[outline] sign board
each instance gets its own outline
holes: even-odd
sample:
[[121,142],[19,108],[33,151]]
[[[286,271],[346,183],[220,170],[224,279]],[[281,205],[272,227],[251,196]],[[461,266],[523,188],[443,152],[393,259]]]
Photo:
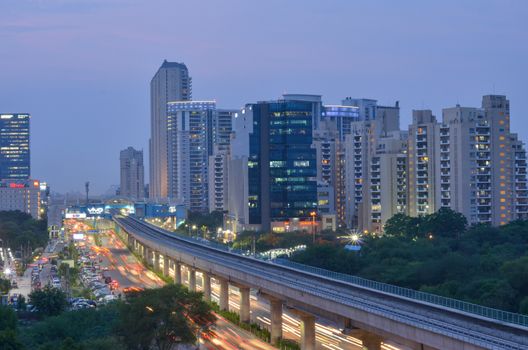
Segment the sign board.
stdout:
[[84,219],[88,216],[84,213],[65,213],[65,218],[68,219]]

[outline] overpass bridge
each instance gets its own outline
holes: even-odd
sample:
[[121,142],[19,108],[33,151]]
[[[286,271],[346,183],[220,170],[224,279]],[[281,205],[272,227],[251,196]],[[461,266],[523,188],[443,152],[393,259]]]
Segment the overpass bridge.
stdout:
[[315,318],[320,317],[340,322],[344,332],[362,340],[364,347],[369,350],[380,349],[382,340],[391,339],[416,350],[453,349],[469,350],[486,349],[511,349],[515,350],[528,349],[528,316],[498,310],[341,274],[285,261],[269,262],[228,251],[225,246],[177,235],[132,217],[114,216],[116,227],[129,246],[167,276],[172,275],[176,283],[182,283],[181,270],[182,264],[188,267],[190,288],[196,291],[196,272],[202,272],[204,299],[211,300],[211,278],[218,280],[220,287],[220,307],[227,310],[229,303],[229,283],[240,289],[240,320],[250,322],[250,289],[257,290],[259,294],[269,299],[270,305],[272,343],[282,337],[282,308],[288,308],[300,317],[301,345],[302,350],[315,350]]

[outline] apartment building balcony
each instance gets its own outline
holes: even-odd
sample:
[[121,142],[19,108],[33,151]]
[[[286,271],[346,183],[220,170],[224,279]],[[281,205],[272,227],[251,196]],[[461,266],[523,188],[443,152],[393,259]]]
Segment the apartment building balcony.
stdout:
[[440,141],[440,145],[449,145],[449,140],[447,139],[441,139]]
[[476,135],[479,136],[489,136],[490,134],[490,130],[489,126],[484,126],[486,127],[477,127],[476,130]]

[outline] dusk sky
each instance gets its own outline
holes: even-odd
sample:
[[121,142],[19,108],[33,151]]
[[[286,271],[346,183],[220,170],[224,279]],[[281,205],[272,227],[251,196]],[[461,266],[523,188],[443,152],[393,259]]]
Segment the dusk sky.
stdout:
[[83,191],[84,181],[90,180],[93,193],[101,193],[119,182],[119,151],[129,146],[144,150],[147,177],[148,173],[148,140],[150,132],[149,82],[164,59],[186,63],[193,80],[193,99],[216,99],[219,107],[237,108],[249,102],[277,98],[284,92],[321,94],[325,103],[338,103],[346,96],[372,98],[390,106],[399,99],[401,107],[401,127],[406,129],[413,109],[432,109],[441,120],[441,109],[457,104],[479,107],[483,94],[506,94],[511,102],[512,129],[526,142],[528,137],[528,0],[452,0],[434,1],[278,0],[210,0],[204,1],[148,0],[0,0],[0,112],[26,112],[32,114],[32,177],[50,182],[53,191]]

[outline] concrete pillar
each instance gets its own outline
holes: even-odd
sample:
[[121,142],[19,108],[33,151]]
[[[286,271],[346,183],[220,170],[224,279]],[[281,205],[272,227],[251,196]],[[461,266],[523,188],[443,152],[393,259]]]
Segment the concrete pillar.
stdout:
[[282,337],[282,320],[283,302],[280,300],[274,298],[270,298],[270,303],[271,325],[271,344],[275,345]]
[[194,291],[196,291],[196,269],[192,267],[190,267],[189,266],[188,271],[189,290]]
[[243,322],[249,323],[250,321],[250,288],[248,287],[239,287],[240,297],[240,321]]
[[175,284],[182,284],[182,277],[181,266],[180,262],[176,261],[174,261],[174,278]]
[[202,283],[204,299],[205,301],[210,302],[211,300],[211,278],[209,274],[205,272],[203,272],[202,275]]
[[163,274],[166,278],[167,277],[169,276],[169,272],[170,260],[168,256],[166,254],[163,258]]
[[146,260],[147,264],[147,266],[150,266],[152,264],[151,257],[151,251],[148,247],[144,246],[144,254],[143,258]]
[[382,338],[376,334],[370,333],[365,332],[360,338],[362,342],[363,348],[365,350],[381,350],[381,346]]
[[229,285],[228,281],[222,278],[219,278],[220,289],[219,298],[219,305],[221,310],[229,310]]
[[160,253],[156,251],[153,252],[154,258],[154,270],[156,271],[160,270]]
[[315,321],[315,317],[312,315],[301,315],[300,317],[301,323],[300,321],[301,341],[301,350],[316,350],[316,342]]

